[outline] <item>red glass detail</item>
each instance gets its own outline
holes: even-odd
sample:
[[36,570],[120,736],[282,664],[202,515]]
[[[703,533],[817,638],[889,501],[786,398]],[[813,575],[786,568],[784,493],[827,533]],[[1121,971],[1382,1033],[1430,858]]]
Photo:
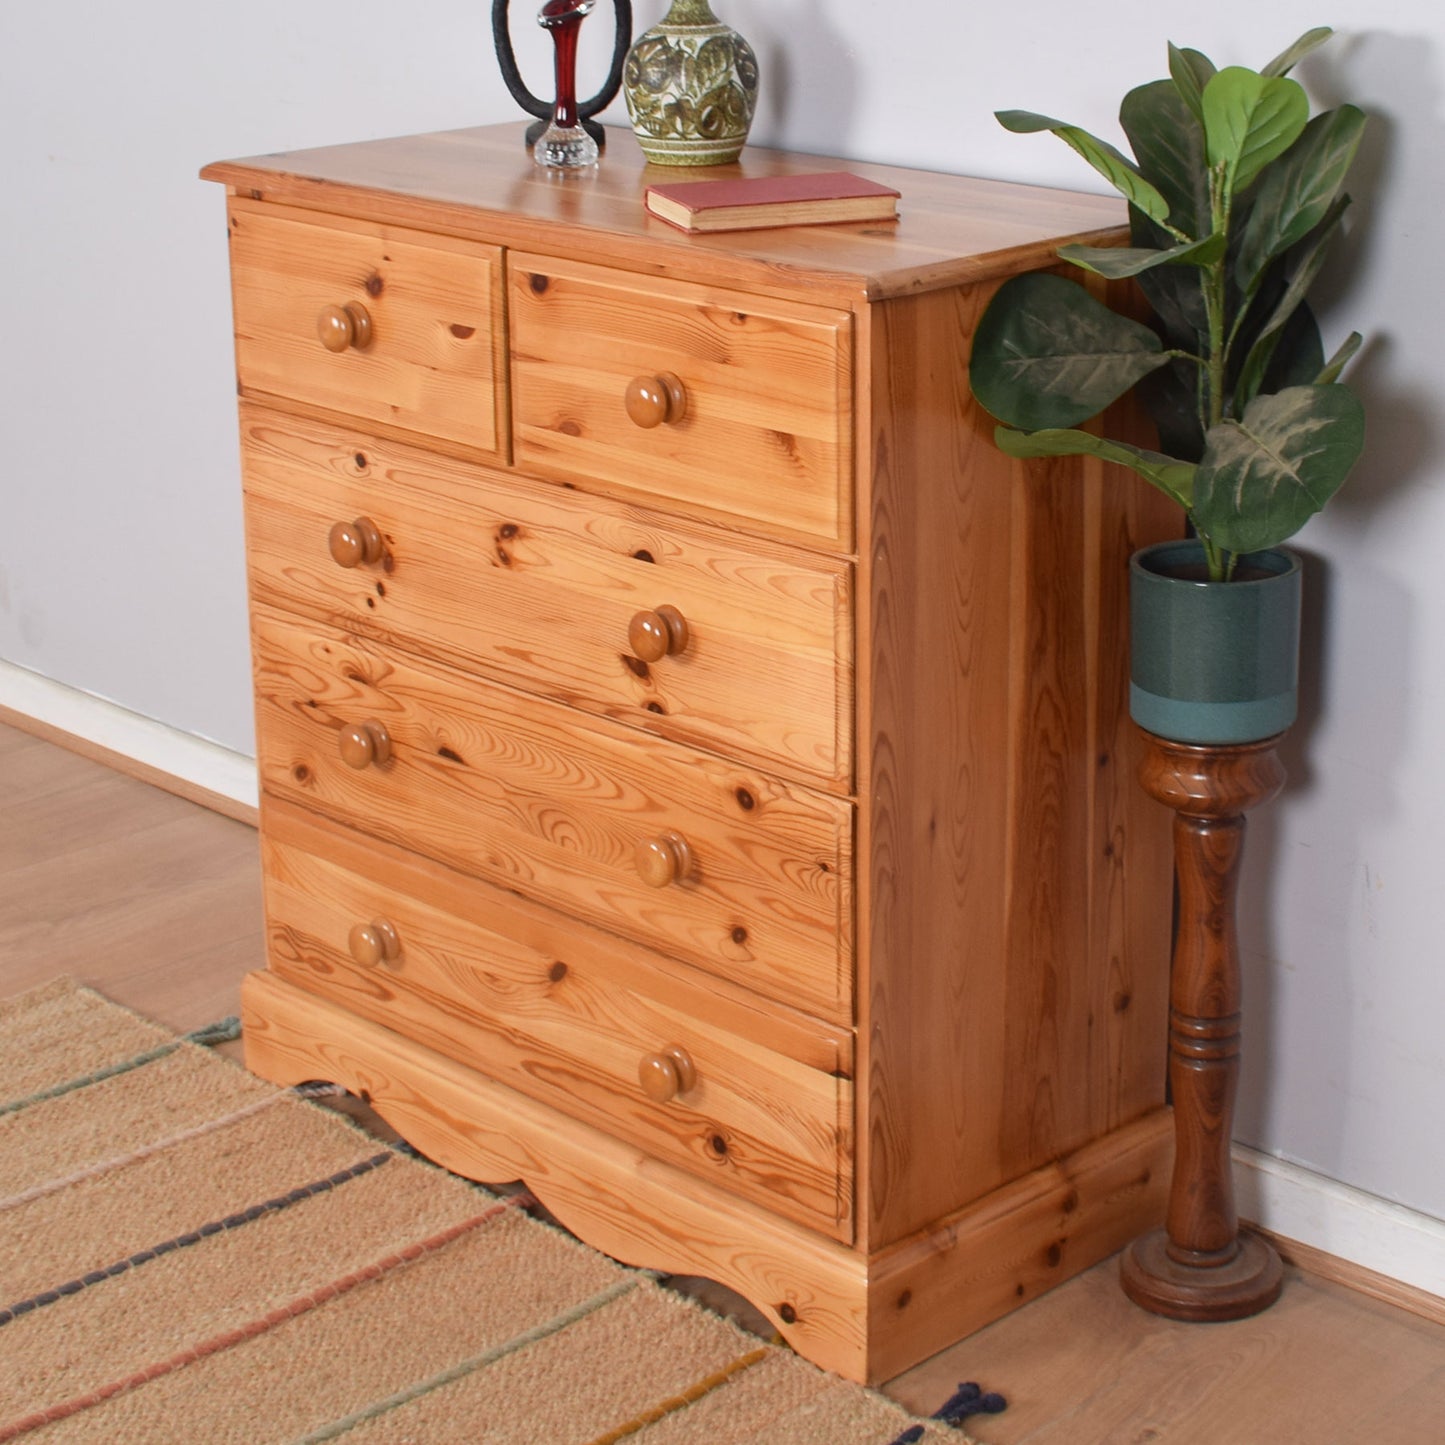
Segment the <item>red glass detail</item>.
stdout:
[[560,128],[575,128],[578,124],[576,92],[576,62],[578,39],[582,19],[594,8],[595,0],[546,0],[538,15],[538,23],[548,30],[554,41],[555,52],[556,102],[552,124]]

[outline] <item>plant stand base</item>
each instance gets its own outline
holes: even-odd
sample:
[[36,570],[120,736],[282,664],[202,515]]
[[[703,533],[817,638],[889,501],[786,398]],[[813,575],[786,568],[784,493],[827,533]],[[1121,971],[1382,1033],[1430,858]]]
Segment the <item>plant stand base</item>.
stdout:
[[1218,1322],[1245,1318],[1264,1311],[1278,1299],[1282,1289],[1282,1264],[1273,1246],[1256,1234],[1240,1231],[1234,1256],[1223,1264],[1182,1263],[1173,1256],[1167,1233],[1162,1227],[1138,1239],[1124,1251],[1121,1263],[1121,1282],[1125,1293],[1134,1303],[1160,1316],[1191,1322]]
[[1243,1318],[1268,1308],[1281,1294],[1282,1272],[1277,1254],[1264,1240],[1239,1230],[1234,1201],[1230,1149],[1241,1045],[1242,1000],[1235,915],[1246,811],[1275,797],[1285,778],[1275,750],[1278,736],[1244,744],[1207,746],[1175,742],[1146,732],[1139,780],[1149,796],[1172,809],[1178,911],[1171,979],[1169,1076],[1174,1113],[1176,1152],[1165,1227],[1145,1235],[1125,1252],[1121,1274],[1125,1295],[1146,1310],[1183,1321],[1216,1321]]

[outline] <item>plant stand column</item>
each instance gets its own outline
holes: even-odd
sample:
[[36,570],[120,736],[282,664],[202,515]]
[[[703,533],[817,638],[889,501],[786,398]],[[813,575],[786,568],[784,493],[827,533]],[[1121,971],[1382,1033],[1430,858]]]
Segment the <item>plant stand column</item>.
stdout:
[[1169,1072],[1175,1120],[1176,1156],[1165,1227],[1141,1237],[1125,1251],[1121,1271],[1124,1292],[1138,1305],[1160,1315],[1188,1321],[1217,1321],[1241,1318],[1263,1311],[1278,1298],[1283,1280],[1279,1256],[1263,1238],[1240,1230],[1235,1208],[1230,1151],[1241,1041],[1241,992],[1235,909],[1246,811],[1276,796],[1286,776],[1274,750],[1279,737],[1240,745],[1202,746],[1176,743],[1143,731],[1146,748],[1139,779],[1148,794],[1175,811],[1174,839],[1179,911],[1172,969]]

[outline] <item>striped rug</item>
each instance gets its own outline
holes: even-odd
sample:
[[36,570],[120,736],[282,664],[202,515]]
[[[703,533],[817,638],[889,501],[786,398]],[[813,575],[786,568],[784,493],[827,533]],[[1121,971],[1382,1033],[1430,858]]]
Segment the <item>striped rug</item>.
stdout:
[[831,1376],[529,1216],[527,1196],[499,1197],[382,1143],[333,1110],[255,1079],[192,1036],[184,1040],[67,980],[0,1003],[0,1443],[295,1445],[334,1440],[360,1445],[730,1445],[871,1445],[968,1439],[959,1430],[914,1419],[886,1398]]

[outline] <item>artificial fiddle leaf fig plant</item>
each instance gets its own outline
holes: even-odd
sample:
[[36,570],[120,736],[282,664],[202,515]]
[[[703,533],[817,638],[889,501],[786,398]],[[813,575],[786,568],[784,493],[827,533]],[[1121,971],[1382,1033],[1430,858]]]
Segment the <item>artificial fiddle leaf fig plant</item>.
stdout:
[[[1239,556],[1273,548],[1294,534],[1339,489],[1363,447],[1362,404],[1338,378],[1361,338],[1353,333],[1327,362],[1306,296],[1350,202],[1342,187],[1366,120],[1351,104],[1311,117],[1307,94],[1288,71],[1333,32],[1321,28],[1310,31],[1258,72],[1237,65],[1219,70],[1199,51],[1169,46],[1169,77],[1129,91],[1119,113],[1134,159],[1077,127],[1023,110],[1000,112],[997,119],[1013,132],[1053,131],[1083,157],[1129,201],[1129,247],[1064,246],[1060,258],[1108,280],[1134,278],[1153,311],[1151,325],[1112,309],[1082,286],[1049,272],[1018,276],[1001,287],[979,324],[970,360],[973,394],[998,421],[997,445],[1017,458],[1088,454],[1130,467],[1183,506],[1202,545],[1210,581],[1230,580]],[[1156,422],[1161,452],[1076,429],[1137,384]]]

